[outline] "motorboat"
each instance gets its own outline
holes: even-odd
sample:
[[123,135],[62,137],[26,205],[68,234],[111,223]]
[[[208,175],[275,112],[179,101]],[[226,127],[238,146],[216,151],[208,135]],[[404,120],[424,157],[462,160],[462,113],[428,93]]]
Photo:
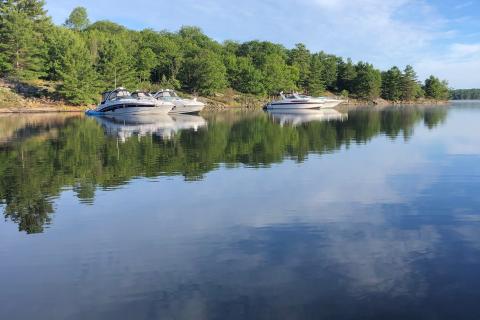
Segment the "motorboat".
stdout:
[[347,119],[348,115],[345,113],[341,113],[334,109],[301,109],[281,110],[275,109],[273,110],[267,110],[268,113],[274,121],[282,126],[287,125],[297,126],[305,123],[317,121],[319,122],[330,121],[342,121]]
[[323,97],[313,97],[296,93],[288,94],[286,95],[281,91],[279,100],[273,101],[267,104],[264,108],[269,110],[272,109],[320,109],[333,108],[342,103],[343,100],[334,99]]
[[197,100],[197,98],[190,99],[186,99],[180,98],[174,90],[168,89],[162,89],[152,96],[160,101],[170,102],[174,104],[174,106],[170,113],[197,113],[203,110],[205,104]]
[[141,91],[136,91],[132,93],[122,87],[120,87],[112,91],[104,92],[102,95],[102,102],[93,110],[88,110],[86,113],[90,115],[102,115],[107,116],[123,114],[133,115],[146,114],[152,115],[159,114],[166,114],[175,107],[172,102],[158,100],[151,96],[149,93]]

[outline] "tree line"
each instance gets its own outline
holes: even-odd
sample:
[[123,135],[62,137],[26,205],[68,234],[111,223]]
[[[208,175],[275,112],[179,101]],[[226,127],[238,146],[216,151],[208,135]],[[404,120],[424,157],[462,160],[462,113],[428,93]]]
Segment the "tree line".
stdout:
[[451,93],[451,98],[454,100],[480,100],[480,89],[458,89],[456,90],[452,90]]
[[90,22],[85,7],[76,7],[62,26],[54,25],[44,9],[44,0],[0,0],[0,72],[2,76],[22,80],[42,79],[58,84],[57,92],[71,103],[80,104],[96,102],[100,92],[120,85],[130,88],[143,88],[168,87],[209,96],[230,88],[242,93],[257,95],[273,95],[281,91],[299,90],[312,95],[322,95],[326,90],[348,97],[372,100],[380,97],[394,101],[407,101],[425,98],[442,100],[448,98],[448,84],[432,75],[424,83],[420,83],[413,68],[408,65],[403,71],[396,67],[384,72],[365,62],[353,63],[351,59],[346,59],[323,52],[312,52],[303,44],[298,44],[292,49],[267,41],[251,41],[240,43],[233,41],[216,42],[196,27],[184,26],[177,32],[146,30],[134,31],[110,21]]

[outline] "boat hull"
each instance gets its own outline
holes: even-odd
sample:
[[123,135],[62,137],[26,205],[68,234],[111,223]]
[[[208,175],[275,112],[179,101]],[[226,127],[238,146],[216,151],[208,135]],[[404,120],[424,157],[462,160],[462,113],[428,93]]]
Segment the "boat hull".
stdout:
[[175,105],[172,110],[169,111],[170,114],[188,114],[197,113],[201,112],[204,108],[205,106],[202,104],[196,104],[194,105]]
[[322,107],[323,103],[270,103],[265,106],[265,109],[271,110],[272,109],[293,110],[298,109],[319,109]]
[[145,103],[133,103],[125,103],[106,105],[101,105],[94,110],[87,111],[87,114],[92,115],[110,116],[127,115],[166,115],[173,108],[173,104]]

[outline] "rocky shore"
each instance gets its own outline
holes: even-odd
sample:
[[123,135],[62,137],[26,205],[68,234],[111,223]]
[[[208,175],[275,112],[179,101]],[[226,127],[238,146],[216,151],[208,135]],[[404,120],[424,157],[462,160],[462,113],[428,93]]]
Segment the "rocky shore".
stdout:
[[[96,107],[93,105],[76,106],[57,98],[51,88],[45,87],[28,85],[10,82],[0,79],[0,113],[34,113],[57,112],[81,112]],[[204,102],[206,105],[205,111],[209,112],[218,110],[237,109],[260,109],[269,101],[274,97],[260,97],[252,95],[242,94],[227,89],[225,92],[211,97],[198,97],[198,100]],[[449,101],[441,101],[424,99],[413,101],[389,101],[379,98],[374,100],[367,100],[347,99],[342,106],[350,107],[373,106],[404,105],[446,105]]]

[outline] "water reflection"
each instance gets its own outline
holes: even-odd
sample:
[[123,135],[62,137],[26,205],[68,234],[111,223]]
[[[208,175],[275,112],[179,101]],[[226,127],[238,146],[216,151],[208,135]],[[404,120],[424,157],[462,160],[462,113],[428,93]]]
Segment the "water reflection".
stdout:
[[94,117],[104,129],[107,135],[117,136],[122,142],[124,142],[133,136],[143,137],[149,135],[153,135],[163,139],[170,139],[177,133],[182,130],[188,130],[192,129],[196,131],[200,128],[206,127],[207,123],[205,119],[200,116],[192,115],[165,115],[134,115],[136,116],[129,115],[105,117]]
[[300,109],[298,110],[269,110],[267,111],[271,116],[273,120],[282,126],[287,125],[285,124],[296,126],[306,123],[314,121],[339,121],[344,120],[348,118],[348,113],[342,113],[334,109],[326,109],[322,110],[310,109]]
[[[58,196],[66,188],[71,188],[82,202],[93,203],[96,189],[107,189],[125,184],[135,177],[152,177],[182,175],[187,180],[201,180],[206,173],[216,169],[219,165],[234,166],[241,164],[251,167],[263,167],[289,159],[302,162],[312,153],[320,154],[335,152],[354,143],[365,143],[382,133],[393,139],[401,135],[406,140],[413,134],[414,126],[423,121],[428,128],[433,128],[444,120],[448,109],[440,108],[391,108],[380,111],[365,109],[351,112],[346,116],[335,113],[323,113],[287,115],[259,113],[228,113],[212,115],[206,120],[198,116],[168,116],[156,118],[121,119],[87,118],[72,116],[53,117],[43,121],[38,118],[11,117],[0,121],[0,127],[5,135],[1,141],[10,141],[2,146],[0,157],[2,167],[0,171],[0,197],[5,217],[18,224],[20,230],[30,233],[43,232],[43,225],[50,223],[50,215],[54,210],[52,198]],[[119,145],[118,136],[124,142]]]
[[[477,125],[480,108],[426,109],[410,108],[348,111],[348,117],[323,121],[285,121],[265,113],[227,112],[205,116],[206,125],[176,130],[169,138],[137,130],[121,144],[116,133],[92,118],[72,118],[39,134],[23,134],[21,125],[10,131],[11,139],[2,145],[0,193],[8,220],[0,226],[0,319],[40,319],[323,319],[478,319],[479,276],[477,271],[480,266],[480,198],[476,196],[480,181]],[[32,237],[17,231],[11,219],[27,232],[41,232],[47,222],[53,225],[47,232]]]

